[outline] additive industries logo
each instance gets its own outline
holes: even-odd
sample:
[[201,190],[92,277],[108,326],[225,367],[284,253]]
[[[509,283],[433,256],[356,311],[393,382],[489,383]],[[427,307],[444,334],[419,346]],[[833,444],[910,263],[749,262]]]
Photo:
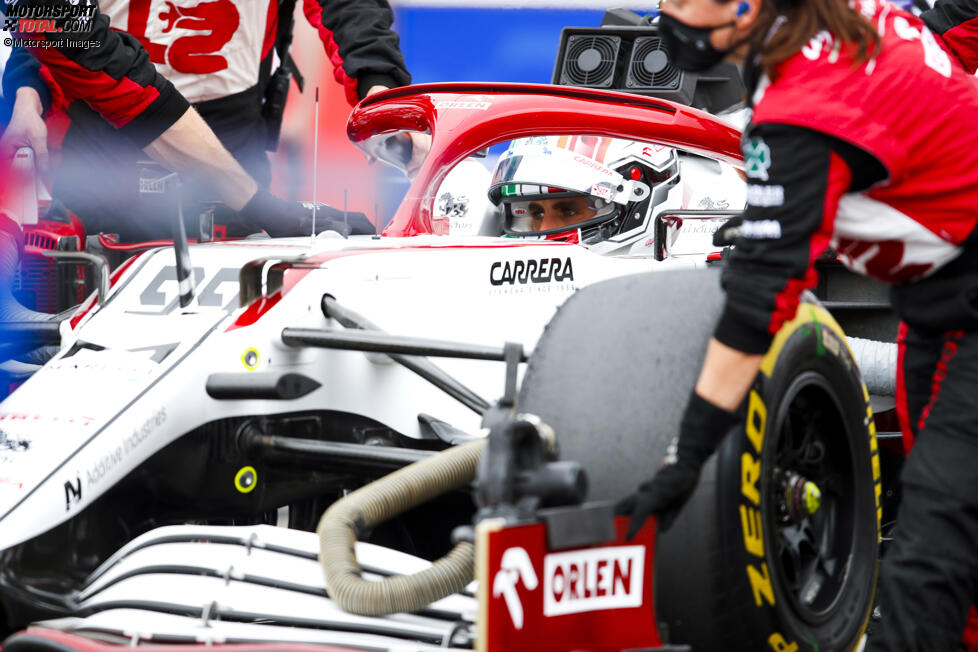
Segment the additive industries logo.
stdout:
[[10,436],[2,429],[0,429],[0,465],[16,464],[19,455],[12,455],[15,453],[21,453],[29,450],[31,445],[30,439],[16,438]]
[[16,439],[9,436],[0,428],[0,451],[20,452],[27,451],[30,447],[30,441],[26,439]]
[[549,617],[600,610],[641,607],[644,596],[644,577],[645,547],[636,545],[601,548],[549,554],[544,558],[544,616]]

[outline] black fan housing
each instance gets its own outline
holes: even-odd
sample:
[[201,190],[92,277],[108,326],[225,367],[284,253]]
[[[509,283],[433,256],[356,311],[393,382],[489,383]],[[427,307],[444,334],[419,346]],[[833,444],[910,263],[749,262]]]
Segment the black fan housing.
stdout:
[[622,38],[611,35],[582,35],[569,37],[562,67],[560,84],[596,88],[609,88],[613,86]]
[[682,80],[682,72],[671,62],[665,49],[662,40],[659,36],[637,37],[631,52],[626,83],[626,87],[630,89],[665,90],[675,90],[680,87]]

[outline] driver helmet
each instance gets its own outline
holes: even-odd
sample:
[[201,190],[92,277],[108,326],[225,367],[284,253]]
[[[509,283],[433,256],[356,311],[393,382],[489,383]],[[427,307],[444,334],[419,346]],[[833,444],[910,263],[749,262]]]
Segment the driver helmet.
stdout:
[[622,139],[594,136],[547,136],[515,139],[500,158],[490,183],[489,200],[501,210],[502,231],[507,236],[567,241],[583,244],[599,253],[624,253],[638,241],[652,237],[654,208],[666,200],[668,193],[679,181],[678,155],[673,148]]

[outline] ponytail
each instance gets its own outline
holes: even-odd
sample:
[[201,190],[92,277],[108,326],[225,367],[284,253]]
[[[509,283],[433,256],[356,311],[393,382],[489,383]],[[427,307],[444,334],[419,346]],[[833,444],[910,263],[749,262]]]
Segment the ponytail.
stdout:
[[[829,31],[843,48],[850,48],[855,63],[859,64],[877,55],[881,47],[881,39],[875,27],[847,0],[763,0],[752,43],[754,51],[760,53],[760,64],[764,72],[773,80],[775,76],[775,67],[795,55],[821,31]],[[779,15],[783,15],[788,19],[771,35],[767,34]]]

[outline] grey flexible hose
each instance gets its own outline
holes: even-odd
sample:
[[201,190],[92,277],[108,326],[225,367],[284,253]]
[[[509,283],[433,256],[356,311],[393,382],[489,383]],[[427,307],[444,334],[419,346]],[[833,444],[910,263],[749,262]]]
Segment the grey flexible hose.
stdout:
[[867,389],[872,394],[887,396],[894,396],[896,387],[896,372],[898,352],[896,343],[849,337],[848,342]]
[[487,441],[481,439],[450,448],[436,455],[403,468],[361,488],[336,502],[325,512],[316,530],[320,538],[320,559],[330,597],[345,611],[362,616],[377,616],[417,611],[436,601],[459,591],[472,581],[474,573],[474,548],[471,543],[461,542],[429,568],[413,575],[388,577],[379,582],[364,580],[355,555],[355,545],[358,533],[376,526],[393,517],[448,491],[470,484],[474,480],[478,459]]

